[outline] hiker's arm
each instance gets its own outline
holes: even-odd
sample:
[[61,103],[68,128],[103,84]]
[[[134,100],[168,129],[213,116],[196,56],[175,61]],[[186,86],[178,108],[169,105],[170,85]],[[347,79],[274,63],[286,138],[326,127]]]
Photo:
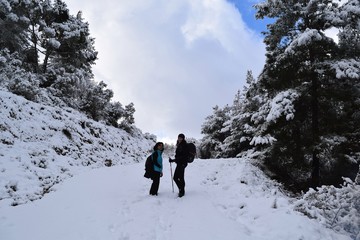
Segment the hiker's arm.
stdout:
[[174,157],[176,158],[173,159],[169,158],[169,162],[171,163],[172,162],[179,163],[179,158]]

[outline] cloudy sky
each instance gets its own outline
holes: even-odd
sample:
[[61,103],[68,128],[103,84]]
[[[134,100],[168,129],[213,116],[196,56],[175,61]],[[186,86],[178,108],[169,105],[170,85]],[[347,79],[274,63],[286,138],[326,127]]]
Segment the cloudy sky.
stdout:
[[135,125],[143,131],[157,135],[159,140],[174,143],[180,131],[188,137],[202,138],[201,128],[206,116],[212,114],[212,108],[217,105],[231,104],[238,89],[242,89],[247,70],[252,70],[255,77],[261,72],[265,59],[265,48],[260,32],[265,30],[266,21],[255,20],[252,5],[260,0],[116,0],[65,0],[73,16],[81,9],[85,21],[89,22],[91,35],[95,38],[95,47],[99,53],[97,62],[93,69],[96,81],[104,81],[114,92],[114,99],[125,105],[133,102],[135,106]]

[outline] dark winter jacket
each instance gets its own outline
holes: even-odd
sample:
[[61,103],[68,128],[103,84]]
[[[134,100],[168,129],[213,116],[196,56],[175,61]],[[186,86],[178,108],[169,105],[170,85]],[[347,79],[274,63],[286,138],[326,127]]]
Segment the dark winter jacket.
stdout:
[[187,144],[186,140],[182,140],[180,144],[179,143],[176,149],[175,158],[176,159],[174,159],[177,164],[181,164],[186,166],[187,164]]

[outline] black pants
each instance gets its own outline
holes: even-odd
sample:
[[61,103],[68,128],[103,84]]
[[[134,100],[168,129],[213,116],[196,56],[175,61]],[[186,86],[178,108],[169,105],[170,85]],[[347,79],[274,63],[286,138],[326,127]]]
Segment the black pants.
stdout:
[[179,192],[184,192],[185,190],[185,183],[184,174],[186,166],[187,165],[181,164],[177,164],[174,174],[174,176],[173,178],[176,184],[179,189]]
[[157,195],[158,193],[159,186],[160,182],[160,177],[161,173],[155,171],[153,174],[152,180],[153,180],[150,190],[149,194],[152,195]]

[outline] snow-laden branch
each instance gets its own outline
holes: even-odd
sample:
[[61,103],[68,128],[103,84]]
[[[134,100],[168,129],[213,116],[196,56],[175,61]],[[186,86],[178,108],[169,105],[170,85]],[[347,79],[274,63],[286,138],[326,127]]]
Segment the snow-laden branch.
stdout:
[[270,135],[268,134],[264,136],[257,136],[253,137],[250,143],[250,145],[256,145],[254,146],[258,145],[267,144],[271,144],[276,141],[276,139]]
[[306,29],[303,33],[299,34],[286,49],[285,52],[286,53],[293,54],[297,51],[295,49],[299,47],[308,45],[315,41],[319,41],[323,39],[323,36],[318,30],[314,29]]
[[294,118],[295,110],[293,103],[299,96],[299,95],[296,91],[292,90],[288,90],[288,91],[281,92],[279,93],[274,97],[270,103],[270,110],[266,118],[267,123],[268,122],[276,122],[277,119],[284,115],[288,121]]
[[336,72],[336,78],[340,79],[343,78],[350,78],[355,79],[359,78],[360,74],[360,62],[355,60],[355,59],[346,59],[339,61],[338,61],[331,66]]

